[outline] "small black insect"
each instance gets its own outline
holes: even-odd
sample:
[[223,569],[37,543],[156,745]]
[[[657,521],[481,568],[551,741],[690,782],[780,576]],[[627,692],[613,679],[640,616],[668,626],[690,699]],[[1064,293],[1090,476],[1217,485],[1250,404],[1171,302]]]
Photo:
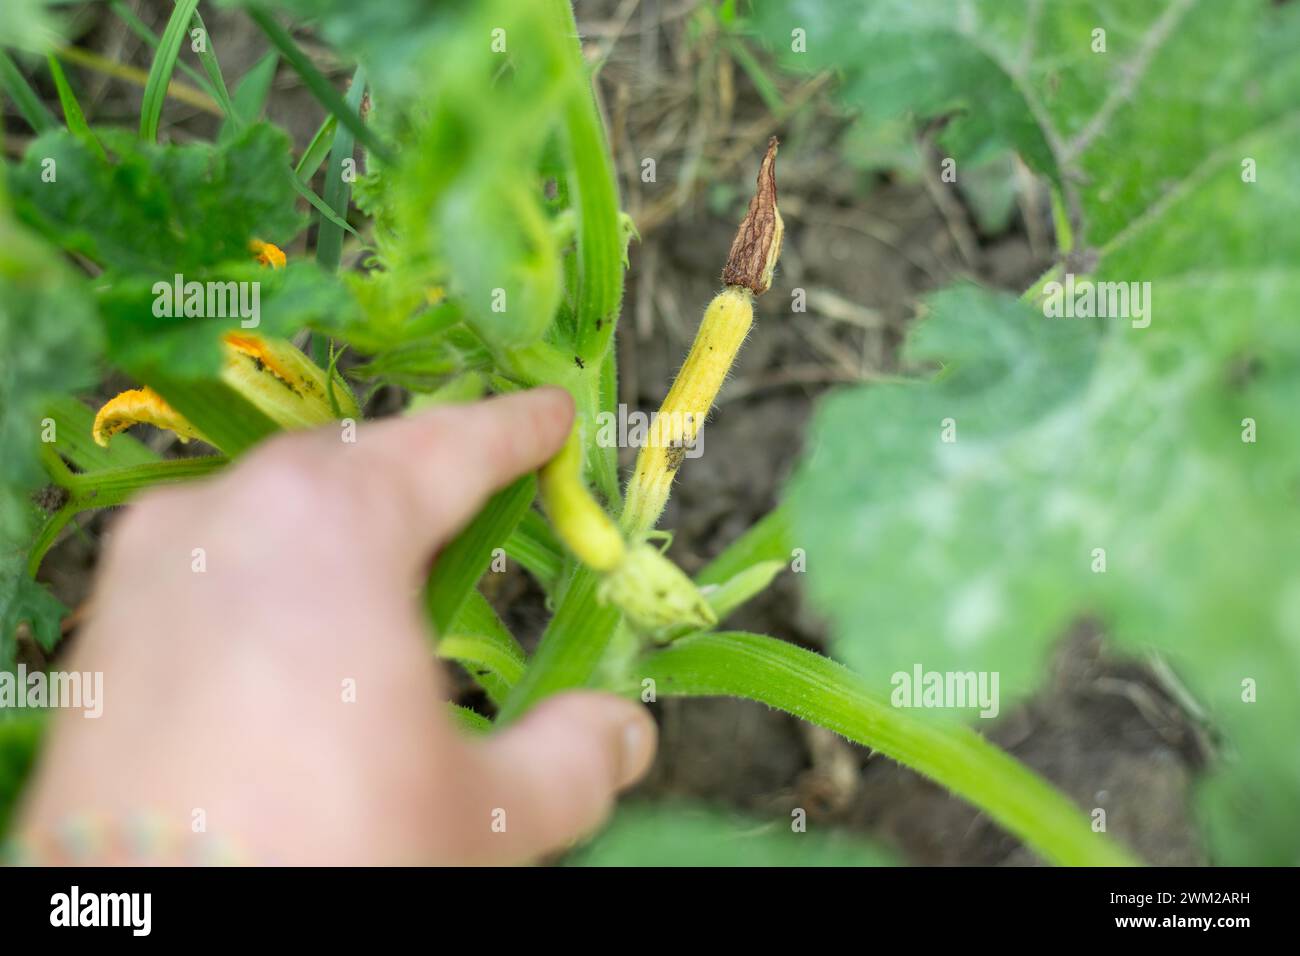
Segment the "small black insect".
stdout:
[[585,364],[579,356],[574,356],[574,361],[576,365],[579,369],[585,369]]

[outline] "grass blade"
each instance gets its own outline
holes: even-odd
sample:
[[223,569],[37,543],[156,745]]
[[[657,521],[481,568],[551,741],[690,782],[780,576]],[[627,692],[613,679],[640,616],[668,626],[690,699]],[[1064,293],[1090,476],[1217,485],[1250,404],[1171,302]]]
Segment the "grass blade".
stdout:
[[324,120],[306,149],[295,166],[295,173],[302,182],[309,183],[324,162],[332,146],[338,119],[330,113]]
[[102,146],[89,127],[79,103],[61,66],[54,54],[49,54],[47,60],[57,91],[68,128],[71,132],[92,146],[102,159],[105,156]]
[[178,58],[181,44],[197,10],[198,0],[177,0],[155,54],[145,87],[141,111],[140,137],[147,142],[156,142],[162,110],[167,94],[167,89]]
[[361,120],[357,112],[349,109],[346,103],[327,78],[317,70],[305,53],[300,49],[289,34],[265,9],[255,6],[249,6],[248,14],[304,82],[319,102],[345,126],[367,148],[386,161],[391,161],[393,154]]
[[[109,7],[138,38],[157,51],[161,39],[121,0],[111,0]],[[216,92],[211,87],[206,77],[182,60],[178,59],[176,67],[197,84],[203,92],[216,101]]]
[[201,64],[209,80],[214,97],[229,121],[240,127],[244,125],[242,119],[236,111],[227,86],[216,54],[212,36],[196,8],[192,22],[202,31],[203,43],[198,55]]
[[[316,253],[317,263],[327,272],[337,272],[341,258],[343,235],[339,222],[346,222],[351,193],[350,184],[344,177],[344,164],[353,160],[355,138],[348,124],[344,123],[336,128],[330,153],[323,199],[326,206],[333,211],[334,218],[323,217],[318,229]],[[345,102],[349,113],[360,121],[360,110],[365,88],[365,76],[363,68],[357,67]]]
[[41,102],[40,98],[32,88],[15,63],[4,51],[0,49],[0,86],[11,98],[26,122],[39,134],[58,127],[58,123]]

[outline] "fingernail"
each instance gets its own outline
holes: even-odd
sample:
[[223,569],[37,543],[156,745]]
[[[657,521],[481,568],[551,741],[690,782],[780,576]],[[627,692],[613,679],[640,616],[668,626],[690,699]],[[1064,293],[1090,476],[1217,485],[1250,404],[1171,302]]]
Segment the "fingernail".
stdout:
[[622,733],[622,747],[619,783],[620,788],[629,786],[641,778],[649,768],[654,758],[656,730],[652,720],[641,718],[625,724]]

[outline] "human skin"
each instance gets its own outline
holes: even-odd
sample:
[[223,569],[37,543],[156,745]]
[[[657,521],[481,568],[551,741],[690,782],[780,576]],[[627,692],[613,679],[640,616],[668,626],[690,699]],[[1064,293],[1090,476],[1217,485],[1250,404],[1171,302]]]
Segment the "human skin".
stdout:
[[[419,596],[430,561],[496,490],[547,461],[564,443],[574,412],[567,392],[543,389],[361,426],[347,443],[336,426],[278,436],[210,481],[151,492],[113,525],[95,585],[89,618],[62,670],[104,673],[104,706],[98,720],[61,710],[19,817],[18,841],[39,859],[56,856],[57,835],[76,819],[104,821],[108,833],[144,816],[177,835],[166,858],[140,859],[118,839],[91,846],[73,863],[185,862],[204,841],[218,841],[245,862],[295,864],[518,864],[567,846],[603,821],[618,791],[645,774],[655,751],[655,725],[641,706],[612,695],[579,691],[547,699],[515,724],[476,740],[452,726],[446,710],[446,681],[433,659]],[[206,570],[196,571],[195,548],[201,548]]]

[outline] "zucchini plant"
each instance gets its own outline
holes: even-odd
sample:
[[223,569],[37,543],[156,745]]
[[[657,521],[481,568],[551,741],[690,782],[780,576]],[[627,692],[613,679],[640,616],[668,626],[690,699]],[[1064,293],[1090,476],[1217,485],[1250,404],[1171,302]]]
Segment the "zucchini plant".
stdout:
[[[626,481],[597,424],[615,411],[618,372],[614,345],[634,224],[621,210],[613,162],[569,0],[359,4],[348,0],[225,0],[259,27],[273,53],[232,86],[222,74],[220,36],[207,35],[197,0],[180,0],[159,36],[118,3],[109,6],[154,48],[137,129],[89,125],[48,31],[30,27],[46,10],[37,0],[9,0],[32,15],[0,28],[0,82],[33,134],[0,179],[0,443],[0,668],[13,667],[19,628],[54,653],[66,610],[36,577],[47,551],[85,511],[121,505],[151,486],[209,476],[280,429],[359,419],[374,389],[396,385],[427,406],[550,383],[569,390],[579,413],[568,445],[545,469],[499,492],[435,563],[423,594],[436,655],[465,667],[487,694],[493,716],[456,709],[469,732],[489,733],[557,691],[592,686],[646,699],[723,695],[764,702],[897,760],[974,804],[1045,859],[1062,865],[1138,862],[1053,786],[960,722],[919,716],[892,703],[885,678],[911,639],[933,666],[974,667],[938,603],[898,609],[889,603],[918,593],[896,582],[946,566],[927,562],[941,543],[960,561],[991,560],[995,576],[1021,573],[1034,598],[1014,635],[1044,640],[1074,606],[1041,562],[1065,559],[1066,544],[1044,525],[1000,558],[982,520],[1029,492],[1001,487],[1040,440],[1072,445],[1081,426],[1102,448],[1069,476],[1101,497],[1112,480],[1104,429],[1123,417],[1136,361],[1169,367],[1186,343],[1152,336],[1148,356],[1083,324],[1048,331],[1013,298],[962,288],[939,296],[912,347],[915,360],[953,362],[932,384],[847,391],[820,416],[819,447],[783,504],[692,578],[665,556],[659,522],[673,483],[746,336],[764,334],[754,308],[777,268],[782,238],[775,139],[753,162],[757,188],[731,248],[717,250],[722,282]],[[1062,256],[1104,249],[1096,275],[1158,269],[1181,278],[1167,293],[1210,355],[1256,356],[1252,333],[1294,347],[1294,338],[1247,321],[1240,335],[1196,318],[1216,302],[1258,291],[1259,275],[1207,287],[1186,277],[1206,249],[1233,249],[1239,266],[1249,239],[1187,251],[1159,231],[1219,199],[1202,191],[1231,189],[1171,145],[1167,159],[1183,184],[1162,192],[1093,160],[1105,139],[1080,120],[1091,108],[1126,119],[1129,103],[1109,106],[1088,75],[1067,104],[1073,141],[1049,124],[1053,113],[997,58],[1011,32],[986,49],[926,5],[865,4],[865,9],[792,2],[768,4],[747,26],[785,46],[793,29],[814,38],[809,66],[862,71],[845,89],[878,111],[938,113],[961,105],[966,118],[949,126],[958,157],[995,147],[1019,152],[1059,193]],[[812,592],[835,621],[842,663],[769,636],[726,629],[727,614],[769,585],[799,547],[813,557]],[[534,576],[554,612],[530,655],[479,590],[498,548]],[[295,72],[323,109],[320,131],[298,155],[285,131],[261,118],[276,66]],[[183,68],[184,86],[222,116],[213,142],[165,142],[164,107]],[[975,469],[957,490],[955,540],[930,534],[920,508],[896,506],[949,468]],[[0,809],[11,798],[40,738],[29,719],[0,711]],[[1273,101],[1284,86],[1260,74],[1258,153],[1284,182],[1291,124]],[[868,39],[917,81],[876,94],[843,37]],[[209,445],[212,454],[164,460],[128,432],[139,421]],[[324,77],[293,36],[305,25],[356,71],[344,90]],[[974,456],[931,464],[939,420],[955,415]],[[81,400],[108,367],[138,383],[99,408]],[[256,283],[257,309],[211,308],[213,285],[237,298],[242,283]],[[982,660],[1027,690],[1032,657]],[[1260,222],[1284,221],[1283,205],[1262,188],[1235,201],[1259,204]],[[62,121],[43,104],[31,81],[44,70],[57,91]],[[1024,66],[1038,84],[1037,62],[1075,62],[1045,42]],[[1152,480],[1173,494],[1167,454],[1151,448]],[[1126,612],[1152,614],[1138,587],[1112,596]],[[718,824],[692,817],[682,825],[692,845]],[[1218,452],[1204,451],[1206,493],[1220,480]],[[905,56],[939,39],[951,61]],[[1036,470],[1028,489],[1049,496],[1051,472]],[[1141,532],[1109,522],[1114,543]],[[1198,547],[1170,532],[1160,547]],[[1262,403],[1281,396],[1256,377]],[[1182,409],[1201,426],[1212,408]],[[1085,167],[1093,178],[1082,188],[1070,169]],[[188,65],[195,30],[207,41]],[[1068,415],[1080,390],[1096,397]],[[994,3],[972,6],[1000,24]],[[1292,280],[1277,267],[1274,294]]]

